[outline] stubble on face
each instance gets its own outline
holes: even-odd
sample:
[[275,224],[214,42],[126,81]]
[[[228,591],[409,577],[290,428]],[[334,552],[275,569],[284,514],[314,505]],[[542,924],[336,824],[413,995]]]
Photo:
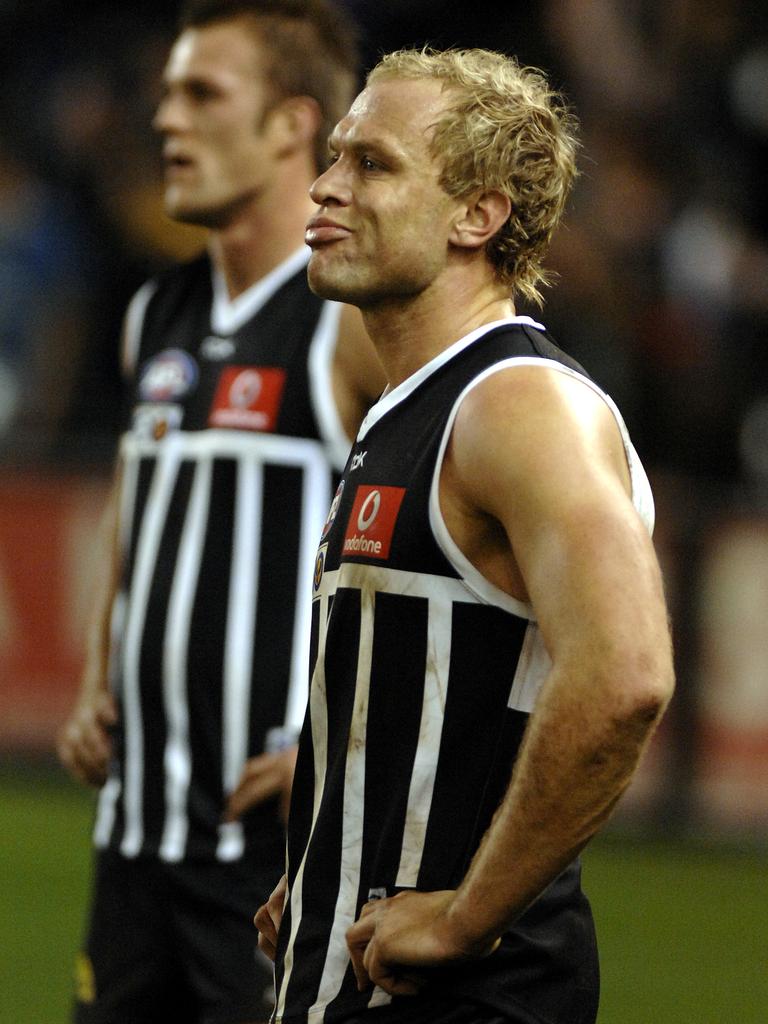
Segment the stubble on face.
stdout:
[[[439,183],[440,165],[429,147],[431,129],[447,102],[439,81],[387,79],[373,83],[362,92],[336,131],[332,143],[338,157],[315,196],[328,217],[352,229],[349,238],[314,245],[307,273],[311,289],[321,296],[354,304],[365,310],[392,303],[408,302],[429,288],[446,264],[448,228],[454,204]],[[368,172],[361,168],[368,155],[379,168]]]

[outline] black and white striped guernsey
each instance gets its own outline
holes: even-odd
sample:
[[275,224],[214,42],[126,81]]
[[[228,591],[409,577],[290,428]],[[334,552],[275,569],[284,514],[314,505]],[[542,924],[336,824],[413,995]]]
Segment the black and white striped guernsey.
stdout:
[[380,989],[358,993],[344,937],[366,900],[408,889],[441,890],[458,886],[507,785],[525,725],[550,662],[530,609],[493,587],[465,560],[448,534],[439,509],[436,484],[453,419],[463,396],[486,375],[512,365],[539,364],[579,377],[607,401],[621,429],[630,466],[636,507],[651,529],[653,509],[648,483],[614,403],[526,316],[491,324],[456,343],[380,400],[363,423],[334,499],[317,555],[313,587],[312,673],[308,712],[302,734],[289,826],[289,894],[278,940],[276,1020],[288,1024],[340,1021],[393,1001],[390,1019],[427,1020],[429,995],[474,1001],[519,1021],[571,1024],[593,1019],[597,985],[597,966],[590,910],[580,888],[578,863],[571,864],[505,936],[499,950],[482,962],[432,972],[429,990],[415,1002],[390,997]]
[[206,257],[173,269],[143,287],[132,302],[126,320],[126,355],[131,374],[131,404],[120,447],[122,582],[113,610],[112,684],[121,707],[113,766],[100,798],[95,833],[96,846],[114,848],[129,857],[149,853],[171,863],[186,858],[237,860],[248,845],[281,862],[285,838],[273,802],[248,812],[241,824],[220,821],[226,795],[234,788],[246,759],[297,734],[305,712],[310,602],[307,586],[334,482],[349,449],[332,400],[331,365],[341,306],[315,298],[306,285],[308,250],[302,249],[232,303]]

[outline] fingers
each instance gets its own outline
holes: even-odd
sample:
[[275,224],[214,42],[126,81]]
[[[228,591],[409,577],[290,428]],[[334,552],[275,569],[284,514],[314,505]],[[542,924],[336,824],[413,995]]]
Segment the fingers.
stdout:
[[365,955],[376,926],[376,904],[380,904],[385,901],[371,901],[363,906],[360,918],[347,930],[346,939],[355,976],[358,990],[365,991],[371,986],[371,980],[365,962]]
[[377,985],[392,995],[413,995],[420,991],[426,981],[418,974],[388,963],[381,959],[380,946],[376,939],[376,928],[387,908],[389,900],[384,899],[370,901],[363,905],[358,921],[347,932],[347,944],[359,991],[365,991],[373,985]]
[[254,917],[254,923],[259,932],[258,946],[273,962],[276,954],[277,938],[282,918],[287,889],[287,879],[285,874],[280,880],[270,896],[269,900],[259,908]]
[[267,904],[261,906],[254,916],[254,923],[259,932],[258,945],[261,950],[274,962],[276,954],[278,928],[276,927],[275,922],[268,910]]
[[[103,784],[106,779],[108,766],[112,751],[111,739],[94,708],[82,708],[76,711],[60,732],[57,744],[58,755],[63,765],[77,778],[85,783],[98,786]],[[109,713],[110,725],[116,721],[116,712],[113,707]]]
[[224,813],[224,820],[229,821],[237,819],[250,808],[276,795],[280,789],[280,775],[274,762],[275,755],[266,754],[249,760],[244,767],[241,777],[236,787],[229,796]]
[[95,717],[99,724],[106,730],[108,730],[117,724],[118,718],[117,704],[113,695],[108,692],[104,692],[99,695],[95,705]]
[[263,754],[248,760],[245,765],[239,782],[228,798],[224,813],[224,821],[231,821],[240,817],[250,808],[276,796],[288,797],[290,793],[295,755],[287,750],[274,753]]

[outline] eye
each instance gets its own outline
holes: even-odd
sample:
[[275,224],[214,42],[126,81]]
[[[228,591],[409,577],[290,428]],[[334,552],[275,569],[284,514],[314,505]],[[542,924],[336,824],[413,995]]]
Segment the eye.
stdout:
[[191,80],[186,85],[186,91],[189,97],[196,103],[204,103],[218,97],[218,90],[208,83],[200,80]]
[[365,171],[375,171],[381,169],[381,165],[369,157],[365,155],[361,157],[360,164],[361,168]]

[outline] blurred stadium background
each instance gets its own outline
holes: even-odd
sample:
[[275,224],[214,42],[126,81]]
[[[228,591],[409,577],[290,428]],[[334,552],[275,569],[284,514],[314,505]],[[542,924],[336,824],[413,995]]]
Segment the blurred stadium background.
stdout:
[[[768,188],[768,8],[729,0],[563,0],[452,3],[439,0],[344,0],[361,27],[366,65],[380,52],[404,44],[481,45],[507,50],[548,71],[578,109],[584,132],[583,173],[550,262],[562,274],[540,318],[618,401],[652,476],[658,503],[657,543],[665,572],[676,639],[678,694],[640,774],[610,827],[585,857],[586,885],[595,905],[603,949],[604,991],[600,1024],[763,1024],[768,1017]],[[125,302],[147,275],[202,245],[199,233],[170,224],[160,210],[158,147],[149,127],[176,4],[82,0],[75,10],[49,0],[0,0],[0,440],[0,1020],[15,1024],[56,1024],[66,1021],[88,884],[91,796],[66,781],[53,756],[54,737],[76,689],[91,587],[99,566],[93,539],[111,463],[121,407],[116,341]]]

